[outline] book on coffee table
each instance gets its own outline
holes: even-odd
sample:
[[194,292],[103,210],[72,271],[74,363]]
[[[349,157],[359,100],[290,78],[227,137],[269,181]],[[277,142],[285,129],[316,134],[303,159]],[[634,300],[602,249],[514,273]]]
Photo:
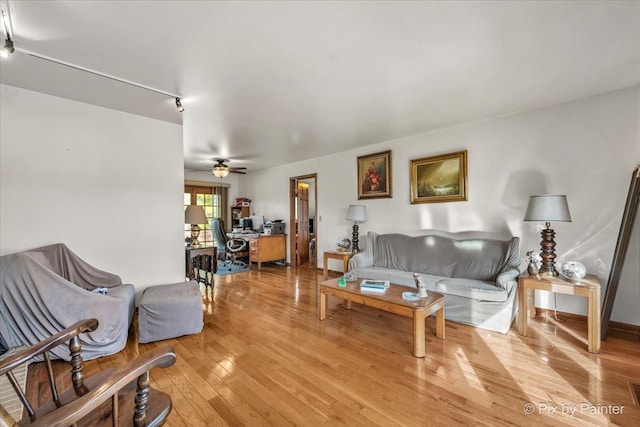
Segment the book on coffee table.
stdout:
[[360,287],[360,292],[367,293],[372,293],[383,294],[385,293],[387,289],[385,288],[376,288],[362,287],[361,289]]
[[390,282],[383,280],[376,280],[366,279],[361,281],[360,286],[360,291],[374,292],[383,293],[389,288]]

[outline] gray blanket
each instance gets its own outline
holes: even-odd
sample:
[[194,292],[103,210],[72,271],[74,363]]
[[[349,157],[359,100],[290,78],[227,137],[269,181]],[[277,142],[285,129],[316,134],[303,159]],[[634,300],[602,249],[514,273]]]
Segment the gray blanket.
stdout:
[[446,277],[463,278],[495,282],[500,273],[518,267],[520,263],[519,254],[519,238],[514,237],[506,241],[486,239],[470,239],[458,240],[453,238],[435,235],[411,236],[400,234],[379,234],[371,232],[367,236],[367,244],[366,253],[372,260],[372,266]]
[[[55,334],[79,320],[91,318],[98,318],[99,326],[94,332],[81,335],[83,359],[89,359],[118,352],[126,345],[128,329],[133,313],[134,289],[132,285],[123,285],[119,276],[99,270],[85,262],[63,244],[57,244],[0,257],[0,334],[9,346],[33,345]],[[51,353],[54,358],[69,360],[68,346],[60,346]],[[97,288],[107,288],[107,295],[90,291]]]

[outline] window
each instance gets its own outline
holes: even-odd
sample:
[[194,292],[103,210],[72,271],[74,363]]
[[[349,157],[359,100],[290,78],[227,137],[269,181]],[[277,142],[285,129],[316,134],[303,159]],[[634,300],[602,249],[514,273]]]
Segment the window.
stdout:
[[[185,185],[184,196],[184,200],[185,210],[187,205],[198,205],[203,207],[208,221],[208,223],[201,226],[201,232],[198,240],[204,245],[213,245],[214,241],[211,229],[211,219],[215,217],[226,219],[226,211],[223,206],[226,206],[226,199],[227,187],[212,187]],[[190,225],[185,223],[185,238],[190,237]]]

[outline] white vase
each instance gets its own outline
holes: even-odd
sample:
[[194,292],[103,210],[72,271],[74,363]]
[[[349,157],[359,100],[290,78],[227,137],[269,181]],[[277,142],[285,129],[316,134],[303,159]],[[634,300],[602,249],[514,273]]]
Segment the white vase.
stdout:
[[582,263],[574,261],[569,261],[562,264],[561,268],[559,273],[564,277],[570,279],[581,279],[585,276],[587,272],[586,268]]

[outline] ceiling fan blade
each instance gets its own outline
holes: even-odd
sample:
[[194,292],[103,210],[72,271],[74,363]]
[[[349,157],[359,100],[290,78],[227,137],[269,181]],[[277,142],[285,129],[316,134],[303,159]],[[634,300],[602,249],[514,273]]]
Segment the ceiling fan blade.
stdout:
[[229,172],[239,174],[245,174],[247,173],[242,171],[231,169],[230,168]]
[[245,167],[230,167],[231,170],[244,170],[248,168]]
[[190,172],[211,172],[211,168],[206,168],[208,169],[188,169],[185,171]]

